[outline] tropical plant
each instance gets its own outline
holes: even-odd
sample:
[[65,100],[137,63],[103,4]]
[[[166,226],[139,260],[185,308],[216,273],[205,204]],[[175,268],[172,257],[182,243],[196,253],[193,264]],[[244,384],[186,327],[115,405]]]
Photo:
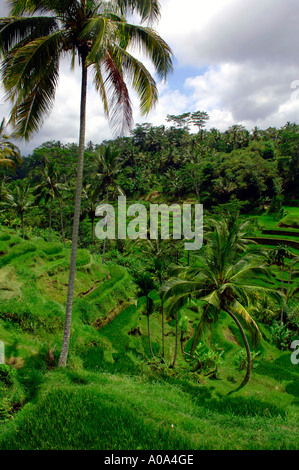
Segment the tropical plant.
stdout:
[[5,128],[5,120],[4,117],[0,125],[0,167],[10,168],[15,169],[17,165],[21,163],[22,159],[19,148],[14,144],[10,140],[11,136],[6,133]]
[[157,295],[156,288],[157,290],[157,285],[153,279],[151,274],[147,271],[143,271],[145,272],[138,273],[135,278],[135,282],[138,287],[138,300],[137,307],[144,307],[145,314],[147,317],[147,321],[148,337],[150,353],[154,358],[154,354],[152,348],[151,342],[150,321],[150,315],[153,313],[155,304],[154,301]]
[[30,187],[27,182],[23,181],[18,181],[15,186],[13,190],[7,192],[4,203],[2,201],[2,206],[8,210],[10,210],[20,216],[21,220],[22,237],[25,238],[24,223],[24,215],[31,207],[33,203],[33,200],[30,193]]
[[176,268],[177,277],[167,285],[164,300],[169,302],[169,310],[177,308],[191,295],[201,300],[203,305],[200,320],[192,343],[191,354],[195,351],[198,341],[208,322],[213,321],[218,321],[221,310],[227,313],[237,325],[245,344],[247,356],[247,368],[245,377],[240,387],[244,386],[250,379],[251,367],[251,354],[249,344],[242,325],[243,323],[251,334],[252,340],[256,344],[261,338],[261,334],[257,324],[248,311],[253,302],[259,297],[270,295],[277,295],[274,291],[260,286],[256,281],[256,275],[268,275],[265,260],[258,254],[250,249],[243,251],[238,247],[237,241],[240,237],[237,225],[229,224],[226,220],[218,222],[213,222],[214,230],[206,234],[206,244],[204,252],[197,255],[197,267]]
[[[278,264],[280,268],[281,286],[281,293],[283,297],[285,292],[284,289],[284,274],[285,258],[289,256],[290,255],[290,251],[288,247],[288,246],[280,244],[271,252],[274,262]],[[282,301],[281,306],[281,324],[285,323],[284,322],[284,306]]]
[[53,205],[55,198],[59,201],[60,215],[60,220],[62,236],[64,245],[65,245],[65,240],[63,223],[62,204],[62,191],[65,191],[67,188],[66,184],[59,182],[60,178],[54,161],[53,160],[49,161],[45,156],[44,161],[44,167],[38,167],[36,171],[36,175],[41,183],[35,186],[33,193],[36,198],[36,202],[39,204],[43,199],[46,205],[50,199],[49,218],[49,232],[48,241],[51,241],[52,215]]
[[94,223],[96,216],[96,209],[99,203],[99,192],[96,187],[94,189],[90,183],[83,188],[83,213],[87,213],[91,221],[92,243],[92,250],[93,252],[94,244]]
[[85,142],[88,69],[92,69],[95,86],[101,96],[105,111],[114,129],[123,132],[132,124],[132,110],[128,90],[124,79],[126,75],[140,98],[142,114],[147,113],[157,101],[158,97],[156,83],[144,65],[127,51],[129,47],[138,45],[152,61],[159,78],[164,79],[172,69],[171,49],[151,27],[127,23],[126,14],[138,12],[142,22],[155,20],[159,17],[160,7],[157,0],[113,0],[109,2],[96,0],[11,0],[11,16],[0,20],[0,49],[3,59],[1,70],[4,87],[13,104],[11,118],[18,134],[28,139],[33,132],[38,130],[44,116],[53,105],[59,73],[59,60],[68,52],[71,56],[71,64],[74,69],[77,56],[82,72],[79,150],[78,155],[76,192],[74,207],[71,260],[70,264],[64,336],[59,363],[60,367],[66,365],[69,347],[80,215]]
[[[125,160],[119,156],[119,152],[113,149],[112,146],[107,145],[103,145],[100,149],[95,156],[95,172],[97,179],[97,191],[106,193],[106,203],[108,206],[109,198],[109,190],[114,191],[121,195],[125,195],[121,187],[118,182],[118,178]],[[103,246],[102,263],[106,262],[105,261],[105,257],[106,239],[105,237]]]

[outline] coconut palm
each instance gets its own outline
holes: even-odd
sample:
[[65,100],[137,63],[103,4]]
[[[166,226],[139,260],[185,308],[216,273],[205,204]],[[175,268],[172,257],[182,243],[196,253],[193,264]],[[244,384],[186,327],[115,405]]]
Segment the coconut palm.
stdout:
[[209,232],[206,236],[207,243],[204,252],[197,256],[197,267],[176,268],[177,277],[167,285],[164,300],[169,302],[169,311],[176,309],[182,305],[190,295],[201,300],[203,305],[201,316],[191,349],[191,355],[194,352],[200,336],[209,321],[218,321],[221,310],[227,313],[237,325],[244,341],[247,355],[247,368],[246,375],[240,387],[244,386],[250,378],[251,368],[251,356],[249,344],[242,325],[245,325],[251,334],[254,344],[262,338],[258,326],[249,313],[248,309],[257,297],[277,293],[257,285],[254,275],[269,275],[263,258],[253,250],[240,251],[237,243],[238,235],[238,225],[230,225],[225,221],[218,222],[214,221],[214,230]]
[[56,197],[59,203],[61,230],[64,244],[65,246],[65,241],[63,224],[62,205],[62,191],[66,189],[66,184],[60,183],[59,180],[59,176],[54,161],[50,161],[45,157],[45,163],[44,167],[38,167],[36,173],[39,178],[40,182],[34,189],[33,193],[36,198],[36,202],[39,203],[43,199],[46,205],[50,200],[49,217],[49,233],[48,240],[50,243],[51,239],[52,217],[53,203]]
[[[277,263],[280,267],[281,293],[283,297],[284,295],[284,276],[285,258],[290,256],[291,253],[289,249],[286,245],[279,244],[272,252],[272,255],[274,259],[274,262]],[[282,301],[281,308],[281,324],[285,323],[284,322],[284,308],[283,303]]]
[[296,292],[298,292],[299,287],[295,287],[294,289],[291,289],[291,282],[292,278],[295,278],[299,276],[299,270],[294,267],[299,263],[299,255],[291,260],[289,268],[289,272],[287,288],[286,295],[286,303],[288,302],[289,298],[296,294]]
[[109,1],[91,0],[10,0],[12,16],[0,20],[0,49],[4,60],[1,69],[4,87],[13,104],[11,120],[19,134],[28,139],[32,133],[39,128],[43,118],[53,105],[59,73],[59,60],[69,52],[73,69],[78,58],[82,73],[81,87],[80,128],[76,191],[74,207],[71,260],[70,264],[64,335],[59,365],[66,366],[69,345],[79,228],[85,141],[88,70],[91,70],[96,88],[100,95],[107,115],[114,129],[120,133],[125,131],[132,123],[132,109],[125,77],[127,77],[140,98],[141,112],[145,115],[157,101],[158,97],[156,83],[144,65],[128,52],[129,46],[139,46],[152,61],[159,78],[164,79],[172,69],[171,50],[159,35],[149,26],[128,23],[125,16],[136,11],[140,16],[141,22],[157,20],[161,9],[157,0],[113,0]]
[[5,197],[5,201],[1,205],[8,210],[10,210],[20,216],[21,220],[22,237],[25,238],[24,223],[24,215],[31,207],[33,203],[33,200],[30,193],[30,186],[26,182],[22,181],[18,181],[15,187],[12,191],[8,191]]
[[147,271],[143,271],[145,272],[138,273],[135,278],[135,282],[138,287],[138,299],[139,297],[138,305],[145,303],[145,313],[147,317],[147,323],[148,335],[149,347],[152,357],[155,357],[152,348],[151,342],[150,321],[150,316],[153,312],[154,306],[153,294],[157,288],[157,285],[153,279],[151,274]]
[[17,165],[22,162],[22,158],[20,154],[19,148],[10,141],[11,136],[6,133],[5,126],[5,119],[3,119],[0,125],[0,167],[10,168],[15,169]]
[[84,202],[83,213],[88,214],[90,221],[91,219],[92,242],[92,250],[93,252],[94,244],[94,223],[96,216],[96,209],[99,204],[99,198],[100,200],[99,192],[97,188],[92,187],[92,186],[89,182],[83,189],[83,194]]
[[4,176],[0,183],[0,205],[5,198],[8,193],[7,184],[7,183],[9,180],[9,178],[5,176]]
[[[122,168],[124,163],[124,159],[120,157],[119,152],[108,145],[103,145],[98,152],[95,157],[96,172],[97,182],[97,186],[98,190],[106,193],[106,203],[108,206],[109,198],[109,190],[116,191],[119,195],[124,195],[123,191],[117,180]],[[106,262],[105,261],[105,255],[106,239],[105,237],[103,246],[102,263]]]
[[173,249],[173,245],[167,240],[161,240],[158,238],[153,240],[147,239],[143,241],[138,240],[139,243],[142,242],[141,251],[144,255],[152,261],[152,265],[149,269],[150,272],[152,272],[156,280],[158,281],[160,289],[161,305],[161,315],[162,337],[162,358],[165,354],[165,327],[164,310],[164,306],[163,297],[164,293],[162,289],[162,285],[166,277],[167,273],[166,259],[170,254],[171,250]]

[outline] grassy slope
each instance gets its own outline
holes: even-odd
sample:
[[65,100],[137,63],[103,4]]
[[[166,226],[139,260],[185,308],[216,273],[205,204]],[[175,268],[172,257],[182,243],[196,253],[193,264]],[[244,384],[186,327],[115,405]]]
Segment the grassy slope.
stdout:
[[[224,317],[219,325],[212,328],[210,340],[225,350],[217,381],[208,379],[186,371],[183,359],[179,356],[179,367],[175,371],[148,360],[149,356],[145,317],[132,304],[135,288],[126,270],[111,264],[103,267],[96,256],[92,258],[86,250],[79,251],[74,307],[70,361],[71,368],[62,371],[54,368],[59,352],[62,335],[69,252],[56,243],[49,244],[39,239],[24,241],[4,229],[0,231],[0,338],[6,344],[6,359],[16,370],[9,382],[4,382],[0,391],[0,416],[5,418],[0,425],[0,448],[7,449],[191,449],[298,449],[299,366],[292,365],[289,352],[283,354],[267,341],[269,337],[266,327],[262,327],[265,339],[260,348],[262,354],[249,386],[233,395],[225,396],[242,381],[244,371],[239,371],[233,362],[242,342],[238,332],[228,318]],[[155,313],[151,319],[153,348],[158,353],[160,341],[160,317]],[[167,324],[166,356],[171,359],[174,347],[173,327]],[[120,314],[110,323],[99,331],[93,326],[97,319],[116,313]],[[128,335],[136,326],[140,329],[142,336]],[[188,310],[191,319],[196,320],[195,314]]]

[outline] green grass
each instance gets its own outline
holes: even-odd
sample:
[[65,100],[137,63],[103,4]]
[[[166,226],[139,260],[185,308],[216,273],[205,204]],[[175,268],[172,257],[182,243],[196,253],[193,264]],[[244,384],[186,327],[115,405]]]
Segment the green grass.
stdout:
[[[215,449],[299,449],[299,401],[298,397],[299,367],[290,362],[291,352],[281,352],[272,344],[268,327],[261,324],[264,340],[255,350],[260,352],[250,383],[243,389],[232,395],[226,396],[243,380],[244,372],[235,365],[235,359],[241,348],[242,338],[230,318],[223,314],[218,325],[212,325],[205,338],[225,351],[215,381],[195,372],[191,373],[179,350],[177,368],[169,368],[174,353],[174,324],[172,320],[165,324],[166,339],[164,364],[149,355],[146,318],[134,304],[136,288],[127,270],[112,263],[102,266],[99,255],[92,255],[86,250],[79,251],[75,291],[69,361],[69,368],[62,370],[56,368],[62,340],[68,272],[69,249],[56,242],[49,244],[38,238],[24,241],[8,230],[0,228],[0,301],[0,339],[4,341],[8,369],[0,381],[0,449],[88,449],[123,450],[142,449],[146,450]],[[161,317],[156,311],[150,318],[152,344],[156,355],[161,352]],[[94,328],[97,321],[110,315],[116,318],[101,329]],[[183,311],[195,325],[198,318],[198,314],[187,308]],[[130,334],[137,329],[142,335]],[[279,277],[274,282],[280,287]]]

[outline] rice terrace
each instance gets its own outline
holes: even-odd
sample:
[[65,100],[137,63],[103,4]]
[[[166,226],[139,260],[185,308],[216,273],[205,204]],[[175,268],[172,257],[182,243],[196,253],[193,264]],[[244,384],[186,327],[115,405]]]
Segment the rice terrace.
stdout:
[[[0,344],[0,451],[98,450],[107,452],[103,464],[139,467],[140,451],[151,451],[149,465],[194,465],[195,451],[291,451],[299,449],[299,105],[296,86],[299,78],[298,41],[293,16],[299,14],[299,6],[288,0],[269,0],[211,0],[208,5],[198,0],[151,0],[7,0],[0,5]],[[178,452],[174,457],[161,451]]]

